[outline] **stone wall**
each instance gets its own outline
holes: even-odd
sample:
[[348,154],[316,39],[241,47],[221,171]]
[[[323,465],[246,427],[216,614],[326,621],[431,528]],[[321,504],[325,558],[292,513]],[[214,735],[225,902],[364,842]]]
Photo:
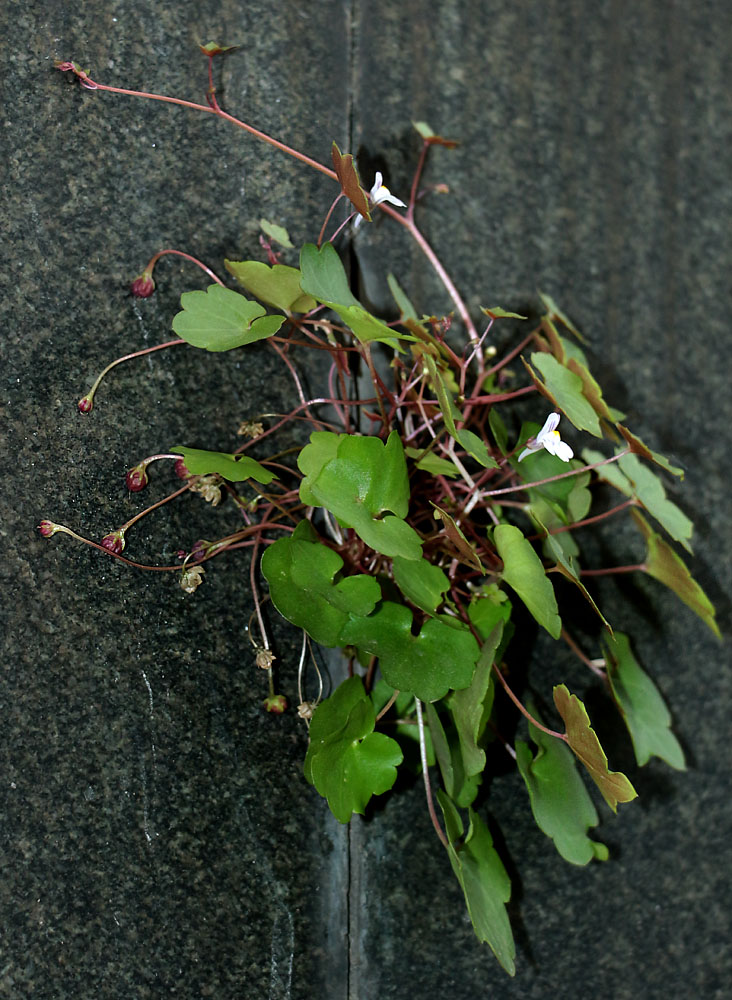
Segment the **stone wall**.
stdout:
[[[82,90],[52,68],[54,58],[74,59],[105,83],[203,99],[207,80],[196,42],[240,43],[241,49],[222,63],[218,83],[226,108],[325,162],[333,139],[359,155],[366,181],[380,168],[394,192],[406,194],[418,145],[410,121],[421,119],[462,146],[433,155],[426,179],[451,188],[424,205],[424,228],[474,309],[482,304],[536,310],[538,287],[554,296],[584,332],[610,401],[627,412],[634,430],[688,469],[680,503],[697,524],[695,571],[729,629],[730,519],[728,483],[730,304],[730,99],[725,66],[732,13],[723,0],[694,5],[670,3],[406,0],[157,3],[48,1],[5,11],[3,293],[4,461],[2,735],[0,739],[0,996],[49,1000],[181,997],[381,1000],[406,997],[501,998],[723,996],[730,978],[730,818],[726,745],[730,683],[729,655],[685,608],[650,580],[599,588],[609,615],[634,636],[639,657],[666,694],[691,766],[685,775],[655,763],[633,777],[642,798],[602,824],[614,858],[585,870],[568,867],[533,825],[520,779],[506,775],[495,781],[487,806],[503,831],[502,852],[519,870],[512,907],[518,944],[517,978],[510,982],[474,936],[446,858],[433,836],[418,786],[402,804],[387,800],[373,820],[340,827],[301,776],[306,735],[294,716],[268,717],[246,630],[251,610],[246,559],[222,558],[191,597],[166,574],[136,573],[64,537],[42,540],[35,527],[46,516],[98,538],[136,513],[141,500],[124,489],[124,471],[138,459],[181,443],[230,451],[237,423],[256,412],[288,409],[293,384],[265,346],[214,356],[178,347],[120,367],[103,386],[93,413],[81,417],[75,405],[101,367],[120,354],[164,341],[181,292],[208,283],[200,271],[171,257],[160,265],[155,296],[132,300],[126,287],[154,251],[166,246],[187,250],[221,271],[222,258],[258,256],[257,221],[262,216],[288,227],[296,244],[314,237],[334,191],[329,181],[213,118],[160,104]],[[383,221],[360,234],[352,261],[365,298],[388,309],[385,274],[392,269],[424,312],[450,308],[424,259]],[[148,518],[134,537],[134,557],[156,562],[217,531],[204,505],[190,497]],[[285,628],[277,635],[284,690],[293,697],[296,650]],[[641,555],[633,533],[618,530],[602,540],[620,560]],[[548,685],[567,664],[552,649],[537,648]],[[633,770],[627,741],[609,739],[612,765]],[[172,486],[168,473],[155,471],[147,495],[161,498]]]

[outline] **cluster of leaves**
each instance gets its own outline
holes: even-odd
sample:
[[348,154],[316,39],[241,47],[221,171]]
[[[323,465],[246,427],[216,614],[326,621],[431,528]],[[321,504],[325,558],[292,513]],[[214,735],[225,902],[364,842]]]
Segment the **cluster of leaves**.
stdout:
[[[653,465],[681,474],[624,427],[622,415],[606,404],[570,322],[547,296],[525,368],[533,385],[579,431],[610,442],[611,454],[589,449],[568,464],[542,448],[516,458],[540,426],[524,422],[514,440],[500,411],[511,407],[510,376],[471,343],[461,352],[447,344],[440,321],[418,314],[392,278],[402,320],[389,326],[366,310],[351,292],[345,269],[332,243],[303,246],[298,267],[227,261],[226,267],[255,300],[221,286],[183,295],[173,329],[194,346],[220,351],[270,337],[287,321],[302,330],[316,312],[340,377],[347,371],[344,352],[357,350],[373,376],[372,431],[315,429],[297,457],[297,490],[282,495],[297,526],[267,546],[260,564],[273,604],[283,616],[321,646],[345,650],[352,675],[315,708],[304,773],[343,823],[395,784],[398,768],[438,765],[446,847],[478,937],[488,943],[507,972],[514,973],[514,948],[506,908],[511,885],[488,828],[475,809],[486,776],[486,747],[504,736],[495,685],[508,687],[514,621],[527,613],[556,641],[565,634],[552,574],[570,581],[595,612],[606,636],[601,671],[631,736],[639,765],[656,755],[675,768],[684,768],[683,752],[670,729],[670,717],[656,686],[634,658],[628,638],[610,626],[583,582],[579,548],[571,529],[589,518],[591,469],[628,499],[648,550],[640,569],[669,586],[716,631],[713,609],[680,557],[639,512],[643,510],[674,540],[690,551],[691,523],[670,499]],[[581,865],[608,858],[607,847],[588,836],[600,818],[576,765],[581,765],[612,810],[636,796],[627,776],[611,769],[581,700],[558,682],[552,695],[561,730],[548,729],[531,703],[521,707],[528,718],[528,740],[515,739],[513,750],[537,824],[567,861]],[[243,478],[245,457],[211,455],[197,467],[234,481]],[[392,388],[373,369],[371,348],[378,341],[391,365]],[[508,312],[486,308],[489,329]],[[416,710],[425,704],[426,724],[421,727]],[[422,757],[414,755],[415,740],[422,742]],[[505,493],[519,499],[501,507]],[[467,834],[459,811],[467,809]],[[267,316],[264,304],[280,312]]]
[[[344,650],[350,676],[315,705],[301,698],[300,714],[311,726],[304,774],[343,824],[393,787],[400,769],[422,772],[430,815],[462,890],[477,937],[487,942],[506,971],[513,975],[515,951],[507,909],[511,882],[481,811],[486,798],[492,744],[514,756],[536,824],[563,858],[577,866],[608,859],[607,847],[589,835],[600,819],[589,790],[593,784],[612,811],[637,795],[627,776],[611,769],[582,701],[558,678],[550,700],[545,692],[516,692],[511,650],[518,624],[524,634],[532,623],[579,652],[565,623],[573,604],[559,605],[553,581],[561,577],[592,610],[604,635],[602,658],[580,657],[602,680],[630,734],[638,766],[654,756],[681,770],[685,761],[660,692],[633,655],[629,638],[611,626],[586,586],[575,529],[628,508],[647,550],[637,569],[669,587],[718,635],[712,606],[671,542],[691,552],[692,523],[668,497],[661,476],[682,474],[628,430],[592,375],[579,332],[547,295],[539,323],[522,340],[523,385],[507,367],[519,348],[498,359],[490,342],[499,324],[525,319],[499,307],[485,308],[486,328],[479,336],[463,306],[464,344],[449,338],[450,318],[420,314],[393,276],[388,279],[400,318],[389,325],[358,302],[333,241],[302,246],[297,266],[281,264],[278,255],[293,248],[285,229],[262,221],[269,261],[225,261],[227,270],[244,292],[217,282],[203,291],[185,292],[171,326],[192,347],[215,352],[268,343],[294,372],[288,353],[303,344],[331,356],[329,391],[317,400],[306,400],[295,374],[301,405],[265,430],[265,417],[252,415],[249,441],[230,454],[175,447],[190,488],[218,501],[224,483],[245,516],[246,527],[217,542],[198,542],[184,563],[184,589],[192,592],[201,580],[200,562],[239,544],[253,546],[276,610],[320,646]],[[393,198],[378,180],[370,193],[362,188],[353,159],[333,146],[331,173],[358,219],[368,221],[382,200],[407,207],[406,226],[420,243],[413,219],[419,171],[430,146],[455,146],[422,123],[415,123],[423,145],[409,207]],[[585,447],[581,460],[556,451],[554,426],[518,420],[515,399],[529,395],[541,420],[549,409],[606,446],[604,451]],[[309,421],[312,432],[293,465],[266,447],[275,431],[296,419]],[[624,499],[614,508],[590,514],[598,479],[618,491]],[[429,768],[439,769],[441,825],[432,799]],[[143,488],[150,458],[132,470],[131,489]],[[272,674],[272,655],[265,636],[256,661]],[[525,739],[508,707],[507,697],[526,719]],[[100,87],[73,63],[62,63],[89,87]],[[364,372],[372,378],[372,397],[358,398]],[[210,60],[229,49],[210,43],[201,49]],[[230,484],[249,484],[255,494],[245,500]],[[269,710],[284,709],[271,688]],[[113,538],[118,556],[127,524]],[[44,521],[44,535],[66,529]],[[147,271],[143,295],[155,288]]]

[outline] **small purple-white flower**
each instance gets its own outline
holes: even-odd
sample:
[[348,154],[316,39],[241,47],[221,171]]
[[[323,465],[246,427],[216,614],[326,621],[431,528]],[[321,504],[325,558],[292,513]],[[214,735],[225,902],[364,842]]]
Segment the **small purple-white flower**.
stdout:
[[[374,183],[368,195],[369,201],[372,207],[374,207],[382,203],[389,203],[398,207],[407,208],[405,203],[391,194],[390,190],[383,183],[383,174],[378,170],[375,175]],[[357,228],[363,220],[363,216],[358,215],[354,222],[354,228]]]
[[561,440],[557,427],[560,420],[560,414],[554,411],[547,418],[543,426],[535,438],[531,438],[526,442],[526,446],[519,456],[518,461],[523,460],[527,455],[543,449],[556,456],[566,463],[572,459],[574,453],[569,445]]
[[405,203],[391,194],[390,190],[383,184],[383,177],[381,172],[377,171],[375,175],[375,181],[369,193],[369,198],[373,206],[386,202],[402,208],[407,207]]

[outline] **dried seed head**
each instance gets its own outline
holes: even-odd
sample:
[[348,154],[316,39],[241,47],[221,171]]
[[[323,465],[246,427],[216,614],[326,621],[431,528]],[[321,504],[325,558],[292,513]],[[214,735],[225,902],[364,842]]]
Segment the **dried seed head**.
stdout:
[[262,669],[271,669],[273,663],[276,658],[272,651],[263,647],[258,647],[256,650],[256,655],[255,660],[258,667]]

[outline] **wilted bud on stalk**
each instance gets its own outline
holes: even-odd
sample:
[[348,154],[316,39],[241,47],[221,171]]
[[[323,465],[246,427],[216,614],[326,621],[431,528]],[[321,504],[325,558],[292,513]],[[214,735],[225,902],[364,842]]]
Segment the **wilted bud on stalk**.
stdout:
[[86,396],[79,400],[78,404],[78,408],[80,412],[85,414],[90,412],[93,407],[93,401],[91,396]]
[[43,537],[48,538],[52,537],[54,534],[60,530],[60,526],[49,520],[43,519],[38,526],[38,530]]

